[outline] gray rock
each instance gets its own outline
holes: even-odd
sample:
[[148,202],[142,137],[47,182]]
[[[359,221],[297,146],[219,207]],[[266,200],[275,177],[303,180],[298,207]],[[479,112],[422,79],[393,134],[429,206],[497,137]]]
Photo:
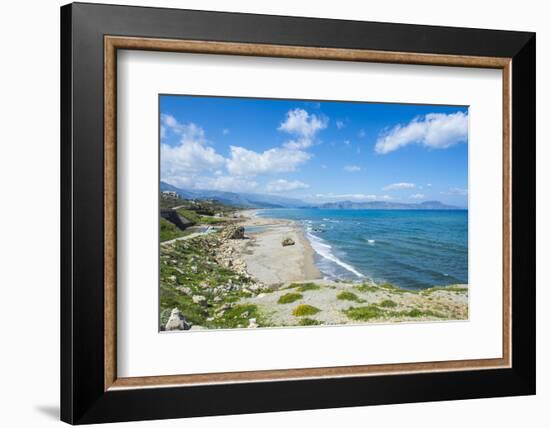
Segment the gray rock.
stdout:
[[250,317],[249,322],[248,328],[257,328],[258,326],[257,322],[255,318],[251,318]]
[[187,321],[178,308],[174,308],[171,312],[170,316],[165,326],[165,331],[182,330],[188,330],[191,328],[191,324],[187,322]]
[[191,288],[183,286],[179,286],[175,288],[177,289],[176,290],[185,295],[189,296],[193,294],[193,292]]
[[197,304],[205,305],[207,304],[206,299],[207,298],[201,295],[194,295],[192,298],[193,302]]
[[243,239],[245,238],[244,231],[244,227],[242,226],[230,226],[225,230],[223,238],[226,239]]
[[282,242],[282,246],[288,246],[295,245],[295,241],[290,238],[285,238]]

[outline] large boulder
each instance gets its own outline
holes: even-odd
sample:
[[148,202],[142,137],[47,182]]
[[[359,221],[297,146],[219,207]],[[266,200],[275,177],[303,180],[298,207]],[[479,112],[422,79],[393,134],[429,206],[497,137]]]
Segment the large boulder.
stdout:
[[165,326],[165,331],[182,330],[188,330],[191,328],[191,324],[187,322],[185,318],[178,308],[174,308],[171,312],[168,320]]
[[282,242],[282,246],[288,246],[295,245],[295,241],[293,239],[289,238],[285,238]]

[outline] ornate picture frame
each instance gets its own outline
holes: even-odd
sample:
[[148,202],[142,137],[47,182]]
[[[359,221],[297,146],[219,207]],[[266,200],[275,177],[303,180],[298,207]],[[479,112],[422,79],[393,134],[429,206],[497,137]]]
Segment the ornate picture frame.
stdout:
[[[61,420],[75,424],[214,415],[534,394],[535,384],[535,35],[530,33],[226,13],[72,3],[61,8],[61,166],[62,213],[61,354]],[[117,51],[130,50],[304,59],[498,69],[502,71],[502,160],[503,181],[502,254],[487,255],[502,258],[502,358],[303,368],[135,377],[118,377],[117,369],[117,301]]]

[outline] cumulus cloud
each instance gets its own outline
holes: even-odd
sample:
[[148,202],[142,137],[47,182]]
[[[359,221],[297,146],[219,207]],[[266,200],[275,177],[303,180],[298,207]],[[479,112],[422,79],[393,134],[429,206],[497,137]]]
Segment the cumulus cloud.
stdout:
[[343,121],[339,120],[337,122],[336,120],[336,125],[337,129],[341,129],[345,127],[345,125]]
[[279,179],[270,182],[267,184],[266,189],[269,192],[276,193],[290,191],[298,189],[302,189],[309,188],[309,185],[300,181],[294,180],[296,181],[290,181],[283,179]]
[[161,144],[161,157],[162,163],[161,167],[163,174],[168,176],[180,173],[184,175],[191,173],[195,173],[206,170],[210,170],[218,168],[224,164],[224,158],[220,155],[211,147],[207,146],[195,141],[183,141],[178,145],[174,146],[170,146],[166,144]]
[[348,172],[357,172],[361,171],[361,167],[360,166],[352,165],[345,165],[343,169]]
[[417,194],[412,194],[410,197],[410,198],[415,199],[424,199],[425,197],[425,195],[420,193],[415,193]]
[[396,190],[403,189],[410,189],[415,188],[415,184],[406,182],[398,182],[400,183],[395,183],[388,185],[383,188],[384,191]]
[[327,127],[328,123],[328,119],[327,118],[311,114],[302,109],[297,108],[287,112],[286,119],[282,122],[278,128],[278,130],[295,136],[295,139],[289,141],[284,144],[285,147],[289,149],[304,149],[311,146],[314,142],[315,137],[318,132]]
[[230,133],[229,129],[223,129],[222,132],[223,135],[228,135]]
[[251,176],[266,173],[289,172],[295,171],[297,166],[310,159],[311,155],[304,151],[281,148],[273,148],[260,153],[249,150],[242,147],[230,146],[230,157],[226,161],[226,165],[227,169],[231,175],[246,175]]
[[196,124],[191,122],[187,123],[180,123],[174,116],[167,114],[161,114],[161,133],[164,126],[165,136],[168,130],[174,133],[174,134],[181,135],[182,141],[191,141],[203,143],[206,143],[204,130]]
[[182,176],[182,180],[190,175],[207,170],[212,170],[223,166],[225,159],[206,143],[204,130],[195,124],[191,123],[183,124],[179,122],[172,116],[163,114],[161,120],[164,127],[180,136],[180,141],[177,145],[160,144],[162,178]]
[[411,144],[417,144],[434,149],[444,149],[459,143],[467,141],[468,133],[468,113],[460,112],[450,114],[438,113],[431,113],[424,116],[420,116],[415,118],[407,124],[399,124],[378,137],[375,147],[375,151],[380,154],[386,154]]

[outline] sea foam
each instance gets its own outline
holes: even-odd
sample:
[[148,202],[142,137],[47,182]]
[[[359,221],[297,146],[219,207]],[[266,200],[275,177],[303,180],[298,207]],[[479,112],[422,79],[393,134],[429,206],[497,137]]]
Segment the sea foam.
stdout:
[[311,244],[312,247],[317,254],[325,259],[330,261],[340,266],[350,272],[361,278],[365,277],[352,266],[344,262],[334,255],[332,251],[332,247],[322,239],[312,234],[307,227],[307,231],[306,235]]

